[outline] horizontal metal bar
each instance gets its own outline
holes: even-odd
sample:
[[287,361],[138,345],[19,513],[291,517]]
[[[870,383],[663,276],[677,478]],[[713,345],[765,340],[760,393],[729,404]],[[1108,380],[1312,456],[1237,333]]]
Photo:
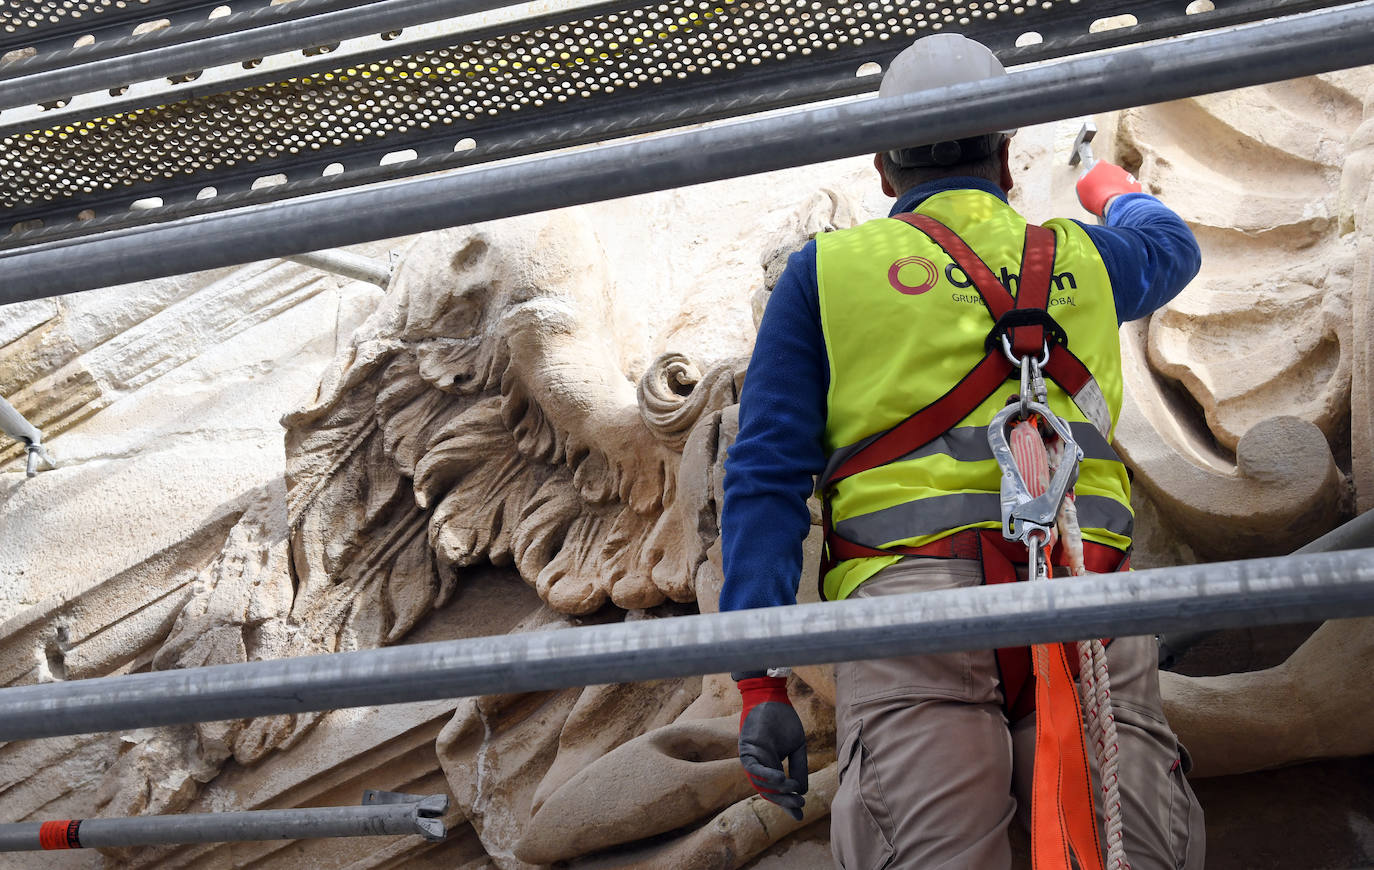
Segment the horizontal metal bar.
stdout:
[[0,852],[77,848],[95,848],[386,835],[420,835],[431,841],[441,841],[447,833],[440,817],[447,807],[448,797],[442,794],[420,797],[401,803],[377,803],[353,807],[328,807],[118,818],[103,818],[0,824]]
[[1228,627],[1374,614],[1374,549],[1190,566],[1060,580],[962,589],[488,637],[299,658],[128,675],[0,689],[0,740],[11,740],[308,711],[657,679],[689,675],[966,649],[982,649],[1203,627]]
[[[168,19],[177,20],[200,11],[206,17],[214,6],[213,0],[128,0],[118,3],[88,3],[85,10],[80,9],[76,3],[57,3],[45,10],[39,2],[9,3],[9,22],[16,25],[13,31],[0,34],[0,53],[27,48],[43,51],[59,44],[70,46],[75,37],[104,35],[113,32],[126,34],[147,22]],[[266,5],[267,0],[247,0],[251,3]]]
[[300,254],[286,258],[303,265],[320,270],[337,274],[348,278],[373,284],[385,290],[389,286],[393,273],[393,264],[388,260],[375,259],[347,251],[330,249]]
[[[1293,555],[1369,548],[1374,547],[1374,509],[1356,517],[1294,551]],[[1173,632],[1159,636],[1159,662],[1162,669],[1172,669],[1193,646],[1208,637],[1217,634],[1216,629]]]
[[[37,55],[0,64],[0,81],[60,68],[70,68],[122,55],[137,53],[277,23],[299,19],[367,4],[376,0],[293,0],[287,4],[267,5],[267,0],[254,0],[262,5],[258,8],[213,18],[208,17],[210,11],[222,4],[222,0],[199,0],[170,10],[133,7],[145,18],[153,20],[162,17],[184,19],[201,13],[188,23],[177,23],[138,35],[107,36],[112,25],[102,21],[93,34],[94,43],[73,47],[68,40],[61,49],[40,51]],[[92,22],[77,20],[78,31],[88,31]],[[121,22],[127,29],[132,22]]]
[[[446,18],[478,13],[504,5],[503,0],[381,0],[362,7],[333,11],[199,40],[12,78],[0,88],[0,111],[68,99],[75,96],[204,70],[213,67],[397,30]],[[329,58],[322,63],[332,67],[335,63]],[[37,123],[49,123],[39,115]],[[10,117],[0,115],[11,126]]]
[[518,163],[130,229],[20,249],[0,257],[0,304],[334,247],[885,150],[920,140],[948,139],[1351,67],[1374,62],[1374,2],[1355,6],[1018,71],[1002,78],[885,100],[864,100]]
[[1294,551],[1294,555],[1310,553],[1326,552],[1374,547],[1374,509],[1363,513]]

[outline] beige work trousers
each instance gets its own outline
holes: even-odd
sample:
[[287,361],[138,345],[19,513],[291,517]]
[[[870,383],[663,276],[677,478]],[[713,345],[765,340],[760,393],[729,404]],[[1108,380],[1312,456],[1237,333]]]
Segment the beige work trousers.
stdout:
[[[832,851],[841,870],[912,868],[919,870],[1002,870],[1011,866],[1008,826],[1015,815],[1028,826],[1035,736],[1034,715],[1010,725],[1002,708],[1003,699],[994,652],[989,650],[841,663],[836,670],[840,784],[832,805]],[[1125,848],[1132,870],[1194,870],[1203,866],[1205,843],[1202,812],[1186,779],[1182,750],[1164,718],[1159,691],[1156,645],[1152,637],[1117,638],[1108,646],[1108,663],[1119,742],[1119,773]],[[979,585],[982,581],[981,565],[973,560],[904,559],[864,583],[851,597],[867,597]]]

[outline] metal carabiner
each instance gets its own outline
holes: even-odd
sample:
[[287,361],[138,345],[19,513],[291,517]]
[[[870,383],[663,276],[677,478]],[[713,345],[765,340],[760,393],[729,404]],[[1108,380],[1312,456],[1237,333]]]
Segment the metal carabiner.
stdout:
[[[1009,336],[1005,332],[1000,335],[1001,345],[1004,353],[1009,360],[1016,366],[1020,366],[1025,359],[1029,359],[1029,357],[1017,357],[1014,353],[1012,349]],[[1040,358],[1033,361],[1038,368],[1042,368],[1049,363],[1050,349],[1047,342],[1042,344],[1043,352]]]
[[1048,423],[1063,442],[1062,457],[1045,492],[1038,496],[1031,495],[1013,456],[1006,433],[1008,424],[1020,419],[1020,408],[1015,404],[1009,404],[996,415],[988,428],[988,442],[1001,471],[1000,501],[1003,538],[1029,544],[1030,537],[1038,532],[1046,542],[1055,525],[1060,505],[1065,495],[1074,485],[1083,453],[1073,438],[1070,426],[1041,402],[1024,402],[1030,413],[1038,415]]
[[1028,550],[1028,573],[1027,580],[1032,582],[1049,578],[1050,571],[1045,551],[1045,542],[1049,539],[1038,530],[1034,530],[1028,533],[1024,542]]
[[1020,411],[1023,419],[1029,415],[1028,405],[1032,402],[1046,403],[1049,399],[1041,371],[1048,362],[1050,355],[1050,349],[1047,342],[1042,344],[1043,350],[1041,357],[1037,360],[1028,355],[1019,358],[1015,356],[1008,335],[1004,332],[1000,337],[1001,345],[1005,356],[1020,369]]

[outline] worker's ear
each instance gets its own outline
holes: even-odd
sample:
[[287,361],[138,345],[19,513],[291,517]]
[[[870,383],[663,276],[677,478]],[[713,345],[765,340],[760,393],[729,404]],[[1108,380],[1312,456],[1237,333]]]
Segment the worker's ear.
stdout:
[[1010,143],[1010,137],[1004,137],[999,149],[999,155],[1001,163],[1001,174],[1000,185],[1005,192],[1010,193],[1014,185],[1014,181],[1011,173],[1009,153]]
[[886,196],[895,198],[897,194],[891,183],[884,172],[882,154],[878,153],[874,155],[873,164],[880,178],[882,191]]

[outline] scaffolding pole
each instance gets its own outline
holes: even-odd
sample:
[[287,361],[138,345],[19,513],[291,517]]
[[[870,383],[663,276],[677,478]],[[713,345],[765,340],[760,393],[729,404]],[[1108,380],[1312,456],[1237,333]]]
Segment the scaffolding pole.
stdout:
[[786,666],[1208,628],[1236,627],[1374,614],[1374,549],[1360,550],[1197,565],[1053,581],[934,591],[907,595],[781,607],[478,638],[334,654],[42,684],[0,690],[0,741],[458,697],[526,692]]
[[1374,547],[1374,509],[1363,513],[1294,551],[1294,555],[1321,552],[1327,552]]
[[381,260],[343,250],[320,250],[286,258],[299,264],[377,286],[384,290],[388,288],[394,272],[392,259]]
[[[447,18],[484,12],[503,5],[504,0],[382,0],[358,7],[328,11],[198,39],[9,78],[0,89],[0,111],[69,99],[78,95],[201,71],[216,66],[290,51],[335,44],[347,39],[376,35]],[[271,7],[259,13],[265,21],[277,20],[295,10]],[[72,50],[73,59],[81,57],[78,50]],[[22,62],[12,69],[22,72]]]
[[[1374,509],[1354,518],[1294,551],[1293,555],[1374,547]],[[1215,634],[1215,629],[1162,634],[1159,638],[1159,661],[1161,669],[1172,669],[1187,651],[1200,641]]]
[[0,824],[0,852],[53,850],[319,838],[396,835],[418,835],[435,842],[443,840],[447,832],[441,817],[448,807],[447,795],[420,796],[367,790],[363,806],[321,807],[286,810],[270,810],[116,818],[77,819]]
[[[169,8],[164,4],[160,10],[170,15],[183,16],[188,9],[198,10],[205,17],[134,35],[130,32],[141,19],[158,17],[153,11],[145,10],[143,16],[110,22],[104,20],[109,13],[108,6],[98,25],[92,20],[83,32],[95,37],[96,42],[72,47],[72,32],[45,35],[42,29],[35,35],[10,35],[7,40],[0,40],[0,51],[22,48],[35,41],[40,45],[36,54],[0,62],[0,81],[54,69],[68,67],[217,36],[359,6],[376,0],[293,0],[289,3],[270,5],[211,18],[208,13],[219,5],[217,1],[202,0]],[[62,48],[52,51],[51,46],[60,42]]]
[[1367,2],[1334,11],[1313,13],[1208,35],[1150,45],[1013,72],[1004,77],[894,98],[864,100],[434,177],[217,213],[14,249],[0,256],[0,304],[291,255],[323,247],[335,247],[825,161],[904,146],[915,137],[928,141],[951,139],[1341,69],[1374,62],[1374,3]]

